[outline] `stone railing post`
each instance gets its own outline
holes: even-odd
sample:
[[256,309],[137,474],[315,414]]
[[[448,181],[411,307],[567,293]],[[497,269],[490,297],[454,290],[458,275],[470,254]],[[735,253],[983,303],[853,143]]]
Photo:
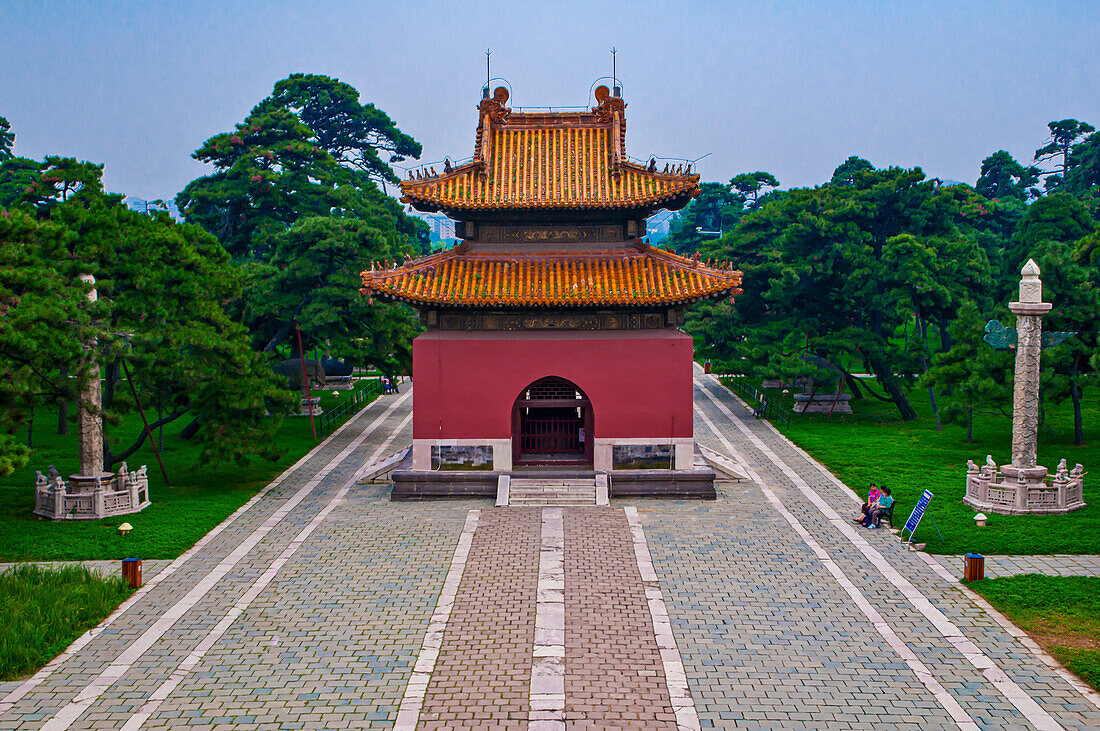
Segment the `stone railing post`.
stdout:
[[66,490],[64,482],[58,482],[50,486],[54,504],[54,508],[53,513],[55,517],[59,517],[63,515],[65,511],[65,500]]

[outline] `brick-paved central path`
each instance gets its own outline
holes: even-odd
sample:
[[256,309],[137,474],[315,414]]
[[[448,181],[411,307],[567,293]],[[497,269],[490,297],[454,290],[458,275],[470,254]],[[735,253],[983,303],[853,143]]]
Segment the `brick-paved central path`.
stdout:
[[744,460],[756,482],[722,485],[717,502],[652,500],[600,507],[494,508],[489,501],[388,502],[388,488],[353,483],[360,466],[409,443],[410,394],[379,399],[199,546],[166,568],[101,629],[31,680],[0,685],[0,728],[393,728],[400,708],[422,728],[845,728],[1100,728],[1100,707],[1014,631],[990,614],[933,559],[902,550],[888,531],[861,531],[846,521],[854,509],[848,492],[707,376],[696,382],[696,437],[701,443]]

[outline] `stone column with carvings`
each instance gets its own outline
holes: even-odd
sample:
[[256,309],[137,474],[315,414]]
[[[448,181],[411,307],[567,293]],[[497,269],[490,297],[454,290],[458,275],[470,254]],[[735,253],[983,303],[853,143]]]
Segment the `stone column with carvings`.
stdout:
[[1042,301],[1042,285],[1039,268],[1034,261],[1029,259],[1022,269],[1018,301],[1009,303],[1009,308],[1016,316],[1017,341],[1015,367],[1012,446],[1012,464],[1003,466],[1002,471],[1007,477],[1015,477],[1021,482],[1041,482],[1047,473],[1047,469],[1037,465],[1037,452],[1039,408],[1040,362],[1042,339],[1041,317],[1051,310],[1052,305]]
[[[95,357],[96,340],[92,339],[86,346],[89,367],[86,382],[79,395],[78,441],[79,445],[79,473],[70,477],[71,491],[80,492],[92,489],[111,477],[104,469],[102,420],[101,416],[102,400],[100,374],[100,367]],[[80,275],[81,280],[93,286],[88,295],[89,302],[97,302],[97,295],[94,278],[91,274]]]

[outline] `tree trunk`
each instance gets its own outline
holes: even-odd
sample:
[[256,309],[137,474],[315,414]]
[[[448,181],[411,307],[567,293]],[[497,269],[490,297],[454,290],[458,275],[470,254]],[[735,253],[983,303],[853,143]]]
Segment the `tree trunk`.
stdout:
[[34,416],[35,409],[31,405],[28,422],[27,445],[28,448],[33,448],[33,438]]
[[973,418],[973,406],[968,406],[967,429],[967,444],[973,444],[972,430]]
[[[932,385],[928,385],[928,391],[931,405],[933,412],[937,431],[942,431],[942,426],[936,402],[934,389]],[[916,317],[916,326],[924,343],[926,350],[928,345],[927,338],[927,323],[917,312]],[[928,366],[926,357],[923,354],[921,358],[922,372],[928,373]]]
[[1074,445],[1081,446],[1084,444],[1083,439],[1083,429],[1081,403],[1081,390],[1077,379],[1078,373],[1078,357],[1075,355],[1071,381],[1071,386],[1070,390],[1074,411]]
[[858,384],[858,380],[851,373],[845,373],[843,379],[849,390],[851,392],[852,400],[863,400],[863,395],[862,390]]
[[903,420],[907,421],[917,418],[917,413],[909,402],[904,392],[897,382],[894,375],[885,366],[881,361],[872,361],[872,366],[875,374],[881,385],[889,395],[892,402],[896,405]]
[[[57,399],[57,412],[58,416],[57,435],[67,435],[68,431],[68,401],[64,397]],[[61,367],[59,373],[59,379],[63,387],[66,387],[68,382],[68,367]]]
[[181,439],[188,440],[195,436],[202,426],[202,422],[199,418],[195,418],[182,429],[178,436]]

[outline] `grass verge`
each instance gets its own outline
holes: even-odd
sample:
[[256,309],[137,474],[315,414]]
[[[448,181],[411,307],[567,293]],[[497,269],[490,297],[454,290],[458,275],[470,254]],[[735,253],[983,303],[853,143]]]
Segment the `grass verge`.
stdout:
[[992,605],[1005,614],[1069,669],[1100,691],[1100,577],[1057,577],[1029,574],[1004,578],[988,579],[970,583],[969,587],[984,596]]
[[[36,415],[32,457],[29,465],[0,480],[0,532],[5,537],[0,546],[0,561],[32,561],[118,559],[134,556],[149,559],[171,559],[178,556],[318,443],[311,437],[308,417],[285,417],[277,434],[278,445],[286,451],[277,462],[254,459],[243,465],[202,463],[199,459],[199,449],[191,442],[177,438],[187,419],[171,423],[164,431],[162,454],[172,487],[166,488],[148,441],[127,461],[131,469],[147,464],[152,504],[140,513],[101,520],[42,521],[33,515],[35,469],[44,471],[53,463],[64,476],[77,471],[76,427],[70,424],[69,435],[56,435],[56,414],[41,408]],[[139,415],[126,416],[120,426],[112,427],[112,432],[132,439],[142,428]],[[321,391],[322,408],[329,409],[350,397],[350,391]],[[125,521],[133,526],[132,532],[123,538],[116,528]]]
[[[1010,461],[1011,421],[1001,416],[977,415],[974,423],[974,444],[967,444],[965,427],[946,424],[937,432],[926,389],[913,389],[908,395],[920,418],[902,422],[895,406],[869,397],[851,402],[854,414],[793,416],[785,434],[864,498],[870,481],[890,487],[898,503],[896,523],[901,526],[925,488],[935,495],[917,531],[916,541],[927,543],[927,552],[946,554],[977,552],[985,554],[1057,554],[1100,553],[1100,500],[1096,499],[1096,481],[1086,477],[1085,492],[1086,507],[1069,514],[1046,516],[990,516],[986,527],[977,527],[973,520],[975,511],[964,504],[966,463],[969,458],[981,465],[990,453],[999,465]],[[1071,404],[1047,405],[1045,424],[1040,428],[1039,462],[1052,470],[1061,458],[1093,468],[1100,465],[1100,393],[1088,391],[1083,410],[1086,446],[1074,446]],[[940,541],[932,522],[944,533]],[[778,399],[776,390],[764,390]]]
[[104,578],[84,567],[72,566],[50,569],[29,565],[21,565],[0,574],[0,681],[16,679],[32,673],[49,661],[84,632],[95,626],[133,592],[118,577]]

